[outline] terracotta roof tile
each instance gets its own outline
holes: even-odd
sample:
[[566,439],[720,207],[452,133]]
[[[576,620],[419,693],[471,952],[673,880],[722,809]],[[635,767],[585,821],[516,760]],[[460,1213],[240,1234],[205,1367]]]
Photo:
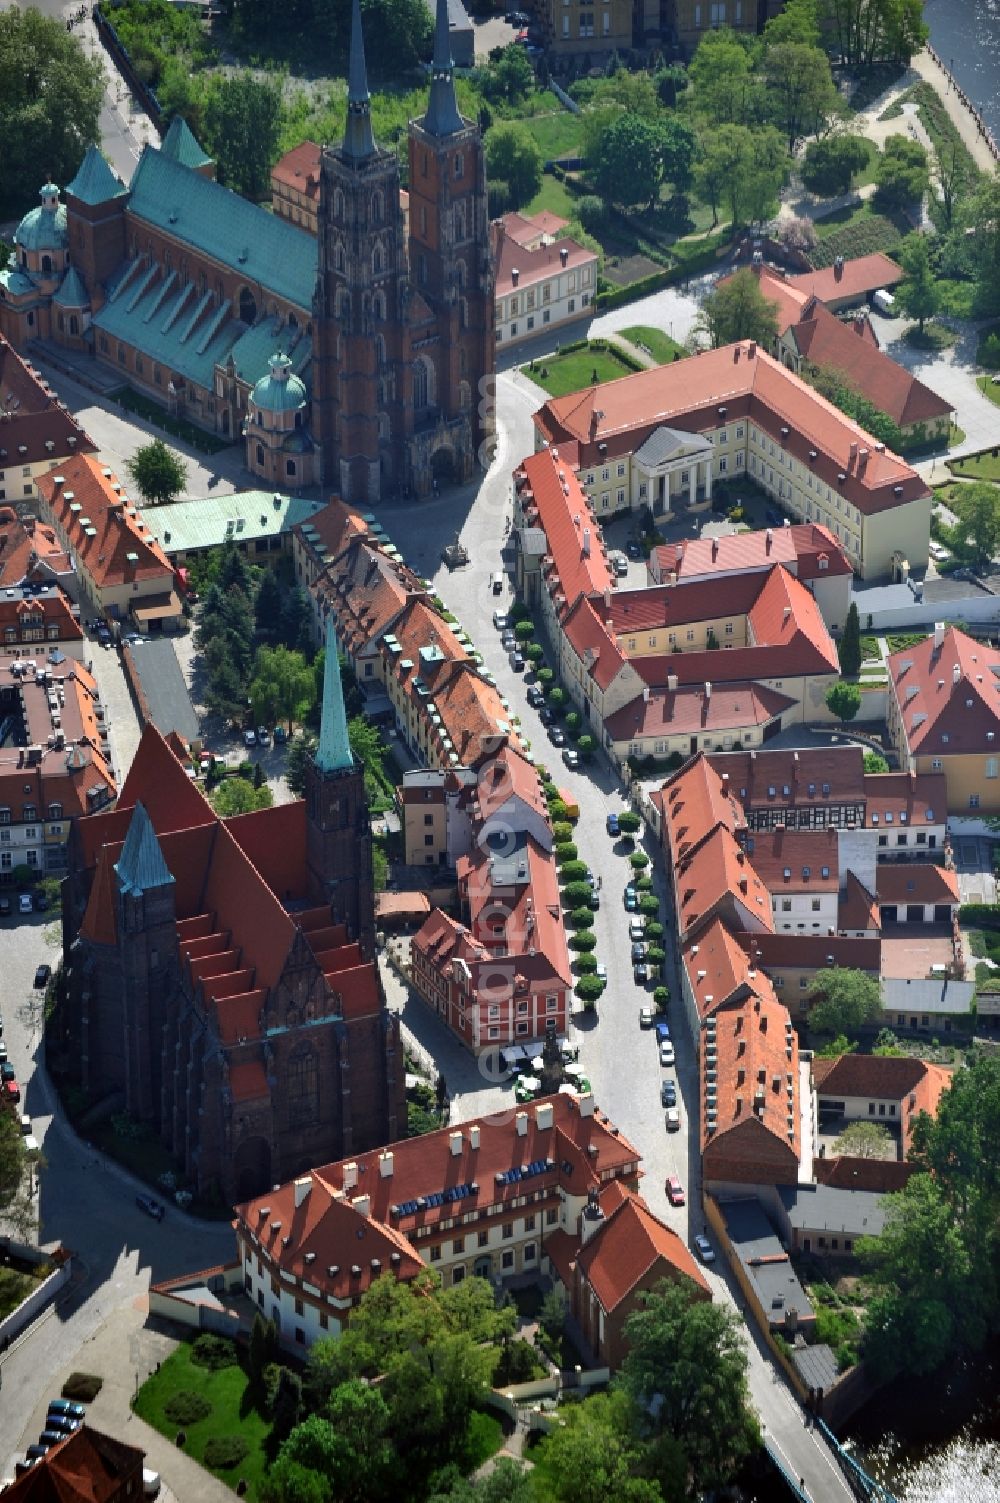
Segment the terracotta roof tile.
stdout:
[[[709,1033],[701,1055],[702,1097],[701,1136],[703,1155],[711,1144],[713,1155],[727,1152],[726,1136],[738,1134],[750,1140],[780,1144],[792,1166],[797,1164],[800,1140],[798,1042],[786,1008],[776,999],[768,984],[766,991],[715,1013],[714,1031],[716,1054],[713,1059],[708,1050]],[[715,1125],[710,1118],[713,1084],[715,1088]],[[751,1153],[746,1159],[750,1178],[756,1173]],[[714,1083],[709,1076],[714,1069],[716,1077]]]
[[706,700],[704,688],[692,685],[673,691],[661,688],[652,688],[648,699],[638,698],[605,718],[604,728],[614,741],[621,741],[681,734],[722,736],[761,728],[769,724],[795,703],[793,699],[755,683],[713,686],[711,696]]
[[746,809],[823,807],[833,804],[864,801],[863,751],[860,746],[824,748],[805,748],[795,751],[776,750],[744,751],[710,755],[710,761],[720,774],[728,776],[729,786]]
[[[844,937],[839,935],[798,934],[777,932],[773,934],[741,933],[736,939],[755,965],[768,972],[784,968],[821,971],[830,961],[840,967],[858,969],[877,975],[880,967],[881,946],[878,939]],[[841,927],[865,927],[865,924],[851,925],[841,923]]]
[[800,580],[851,574],[852,567],[840,544],[825,527],[817,523],[802,523],[770,529],[739,533],[719,538],[697,538],[657,547],[651,556],[651,563],[659,577],[665,578],[674,570],[681,581],[707,576],[715,578],[733,572],[762,571],[779,562]]
[[742,810],[706,756],[701,752],[667,781],[663,787],[664,832],[673,862],[677,864],[694,850],[719,824],[734,834],[744,823]]
[[932,634],[922,642],[889,655],[888,664],[890,688],[895,697],[910,753],[956,755],[996,753],[1000,716],[1000,651],[974,640],[954,627],[946,627],[938,646]]
[[4,1490],[7,1503],[109,1503],[126,1495],[126,1489],[140,1492],[144,1451],[101,1433],[86,1421],[80,1428],[62,1440]]
[[578,1252],[576,1260],[605,1313],[609,1314],[634,1292],[641,1282],[652,1274],[687,1279],[703,1297],[711,1298],[707,1283],[687,1247],[673,1230],[653,1214],[641,1198],[634,1193],[628,1195]]
[[866,826],[873,829],[877,823],[883,830],[887,824],[913,828],[944,824],[947,816],[947,783],[944,773],[887,772],[864,775],[864,788],[867,801]]
[[318,143],[306,140],[280,157],[271,169],[272,183],[276,182],[302,193],[315,203],[319,203],[319,190],[321,147]]
[[770,895],[748,858],[728,829],[718,826],[689,856],[678,863],[675,869],[675,884],[678,900],[678,930],[683,937],[689,935],[723,906],[732,907],[751,925],[772,931],[774,926]]
[[560,594],[567,609],[583,594],[601,593],[614,587],[616,580],[612,574],[604,551],[600,529],[593,515],[589,501],[566,457],[554,455],[551,450],[542,450],[525,458],[515,476],[521,508],[545,534],[553,568],[546,573],[546,586],[554,597]]
[[958,876],[956,872],[929,862],[906,861],[899,863],[881,863],[876,869],[877,898],[881,905],[931,904],[957,905],[960,900]]
[[824,304],[849,298],[861,301],[871,292],[892,286],[902,280],[905,275],[898,263],[879,251],[868,255],[846,259],[839,267],[835,266],[789,276],[788,285],[793,291],[815,296]]
[[878,902],[874,895],[864,886],[853,871],[847,871],[845,887],[838,906],[838,926],[841,930],[866,931],[878,934],[881,930],[881,923]]
[[700,1018],[704,1019],[723,1007],[743,988],[759,993],[763,989],[770,991],[770,981],[758,973],[744,947],[752,938],[764,941],[775,937],[765,934],[757,936],[736,935],[721,918],[716,917],[683,948],[681,957],[687,976],[688,983]]
[[[169,594],[173,584],[173,568],[154,536],[147,530],[121,487],[115,492],[116,477],[95,459],[83,453],[60,463],[58,470],[37,478],[35,488],[57,527],[67,539],[74,554],[100,590],[134,584],[159,585]],[[89,519],[89,531],[83,524]]]
[[43,462],[59,463],[75,454],[94,453],[96,445],[76,419],[59,400],[39,372],[12,347],[8,341],[0,335],[0,394],[5,412],[2,441],[10,462],[33,466]]
[[812,830],[787,830],[755,831],[746,835],[746,847],[756,870],[773,896],[781,892],[837,892],[839,885],[839,837],[836,829]]

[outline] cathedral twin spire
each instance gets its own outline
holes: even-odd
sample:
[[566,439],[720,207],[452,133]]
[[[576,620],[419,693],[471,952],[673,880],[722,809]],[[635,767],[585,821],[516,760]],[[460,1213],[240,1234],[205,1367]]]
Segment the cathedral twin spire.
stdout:
[[[422,122],[423,127],[429,134],[440,137],[450,135],[462,129],[464,123],[458,108],[454,85],[454,69],[450,44],[448,0],[437,0],[436,7],[434,53],[431,68],[431,85],[428,107]],[[353,0],[348,87],[348,108],[343,145],[344,155],[355,161],[363,161],[376,151],[371,123],[371,113],[359,0]]]

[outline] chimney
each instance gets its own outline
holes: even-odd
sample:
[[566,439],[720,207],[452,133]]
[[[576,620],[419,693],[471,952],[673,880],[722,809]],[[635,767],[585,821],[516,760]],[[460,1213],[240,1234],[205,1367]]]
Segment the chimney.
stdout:
[[554,1119],[554,1110],[552,1102],[547,1102],[536,1106],[535,1116],[536,1126],[538,1130],[542,1131],[552,1128]]
[[580,1097],[579,1104],[580,1117],[593,1117],[595,1110],[595,1101],[592,1092]]
[[958,684],[961,679],[961,667],[959,663],[955,663],[953,666],[953,683]]
[[712,685],[710,681],[706,681],[704,687],[704,695],[706,701],[711,701]]
[[527,1135],[528,1127],[528,1114],[522,1111],[515,1114],[515,1120],[516,1132],[518,1136],[523,1137]]
[[773,532],[771,527],[766,528],[766,552],[769,554],[771,550],[773,542]]
[[569,253],[568,248],[562,247],[559,252],[560,256],[560,260],[563,268],[567,266]]
[[667,687],[669,692],[676,692],[678,685],[678,676],[674,673],[668,673],[667,678]]
[[387,1150],[380,1153],[379,1158],[379,1162],[380,1174],[382,1178],[387,1178],[393,1176],[394,1164],[394,1156],[392,1150]]
[[461,1155],[463,1148],[463,1133],[459,1130],[449,1133],[449,1140],[451,1155],[456,1156]]
[[839,255],[835,258],[834,269],[835,280],[839,281],[843,278],[844,261],[844,257]]
[[583,532],[582,549],[583,557],[589,557],[591,550],[591,534],[589,528],[584,528]]
[[644,686],[643,693],[643,702],[647,704],[650,702],[650,687],[648,686]]
[[719,551],[719,543],[717,538],[713,538],[711,554],[713,562],[717,560]]
[[371,1197],[366,1194],[352,1199],[351,1203],[356,1212],[360,1215],[367,1218],[371,1215]]
[[311,1176],[305,1176],[294,1181],[294,1205],[297,1210],[305,1201],[309,1195],[311,1190]]
[[757,346],[756,341],[750,341],[748,347],[747,352],[748,358],[753,359],[756,354]]
[[358,1166],[356,1161],[350,1161],[344,1164],[343,1171],[343,1188],[346,1191],[356,1186],[358,1181]]
[[791,607],[786,605],[783,610],[783,625],[787,624],[792,613]]
[[612,596],[610,588],[604,592],[604,604],[606,609],[610,610],[611,606],[611,600]]
[[945,622],[934,622],[933,640],[934,650],[937,651],[943,646],[943,639],[945,631]]
[[600,1228],[604,1221],[604,1214],[599,1205],[597,1191],[592,1189],[588,1196],[588,1203],[581,1216],[581,1245],[585,1245]]
[[520,273],[518,268],[513,268],[511,271],[512,286],[516,287],[518,286]]
[[468,1128],[469,1144],[471,1149],[478,1150],[480,1146],[480,1134],[481,1130],[479,1124],[473,1124]]

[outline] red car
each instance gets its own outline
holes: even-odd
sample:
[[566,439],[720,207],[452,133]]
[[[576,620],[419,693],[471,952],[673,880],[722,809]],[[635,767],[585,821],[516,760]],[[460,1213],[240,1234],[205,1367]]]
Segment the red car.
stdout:
[[679,1177],[671,1175],[666,1178],[665,1187],[667,1196],[672,1206],[683,1206],[686,1202],[685,1192]]
[[2,1089],[4,1101],[15,1104],[20,1102],[21,1096],[19,1085],[16,1079],[3,1080]]

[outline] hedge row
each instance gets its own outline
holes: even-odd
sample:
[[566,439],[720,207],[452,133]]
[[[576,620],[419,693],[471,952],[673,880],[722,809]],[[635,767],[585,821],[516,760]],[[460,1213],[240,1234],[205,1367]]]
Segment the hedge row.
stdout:
[[959,920],[979,928],[1000,930],[1000,904],[986,904],[972,903],[959,906]]

